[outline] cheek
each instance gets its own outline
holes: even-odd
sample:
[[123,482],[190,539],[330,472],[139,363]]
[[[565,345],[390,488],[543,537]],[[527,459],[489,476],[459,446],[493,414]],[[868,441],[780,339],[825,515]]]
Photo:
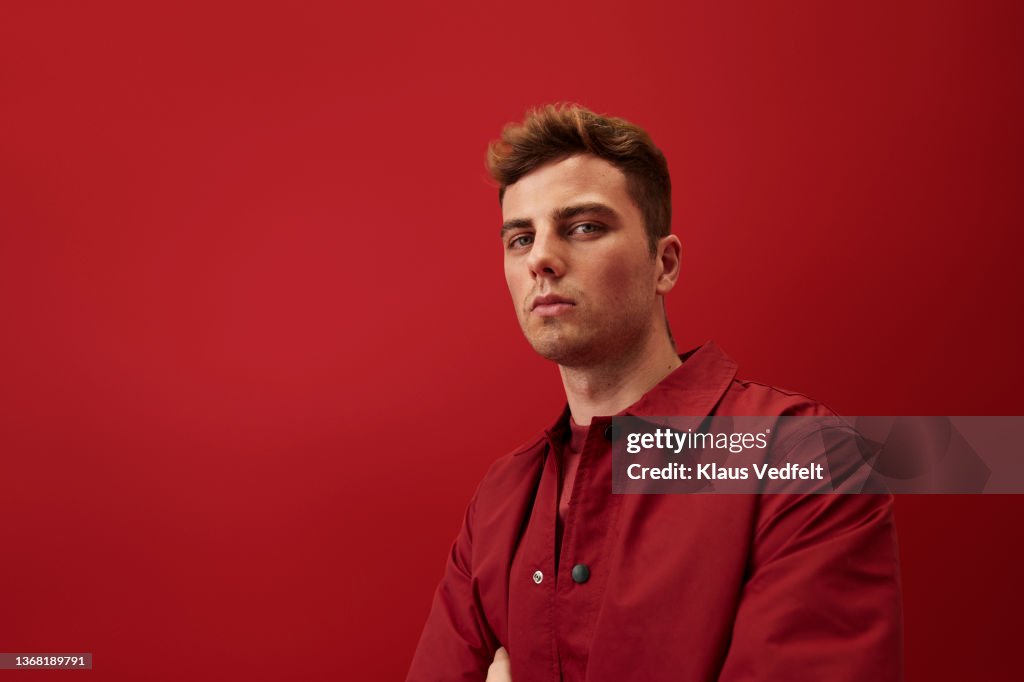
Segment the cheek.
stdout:
[[510,292],[514,290],[514,274],[507,261],[507,259],[504,263],[504,272],[505,280]]
[[610,259],[603,263],[599,269],[594,272],[591,281],[594,286],[603,293],[603,297],[613,305],[620,305],[631,304],[643,298],[649,279],[649,269],[637,262],[626,258]]
[[504,270],[506,283],[511,296],[514,302],[518,303],[523,293],[523,279],[520,273],[515,268],[511,267],[506,262]]

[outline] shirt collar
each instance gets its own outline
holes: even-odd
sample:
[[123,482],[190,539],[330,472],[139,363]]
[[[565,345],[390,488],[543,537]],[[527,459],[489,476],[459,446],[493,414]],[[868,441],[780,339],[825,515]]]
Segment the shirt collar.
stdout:
[[[700,346],[680,355],[682,364],[634,403],[615,416],[709,416],[735,379],[738,366],[715,342],[709,340]],[[567,403],[555,422],[527,444],[512,454],[517,456],[537,449],[545,442],[560,443],[568,426],[570,411]],[[595,420],[610,421],[610,417],[595,417]]]

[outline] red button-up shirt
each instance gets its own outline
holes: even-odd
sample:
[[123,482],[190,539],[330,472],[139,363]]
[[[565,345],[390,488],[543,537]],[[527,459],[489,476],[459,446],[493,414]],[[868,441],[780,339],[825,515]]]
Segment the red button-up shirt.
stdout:
[[[611,447],[605,434],[612,417],[593,418],[574,478],[556,570],[559,456],[568,424],[567,408],[552,427],[491,466],[470,502],[409,671],[408,681],[483,680],[498,646],[508,649],[514,682],[580,681],[827,680],[897,680],[902,678],[900,585],[891,495],[612,495]],[[832,414],[826,407],[804,396],[736,378],[736,365],[712,341],[680,357],[684,363],[622,414],[637,416],[694,415],[807,416]],[[583,564],[590,573],[582,582],[573,579],[573,567]]]

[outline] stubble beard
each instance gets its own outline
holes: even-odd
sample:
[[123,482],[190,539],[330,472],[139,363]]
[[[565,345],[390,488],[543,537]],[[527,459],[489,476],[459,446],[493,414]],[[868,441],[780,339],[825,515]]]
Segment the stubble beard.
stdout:
[[538,327],[531,330],[523,329],[529,343],[540,356],[561,366],[577,368],[601,365],[616,361],[642,345],[646,330],[646,320],[634,315],[616,320],[616,324],[599,323],[594,321],[580,320],[569,321],[556,318],[543,319]]

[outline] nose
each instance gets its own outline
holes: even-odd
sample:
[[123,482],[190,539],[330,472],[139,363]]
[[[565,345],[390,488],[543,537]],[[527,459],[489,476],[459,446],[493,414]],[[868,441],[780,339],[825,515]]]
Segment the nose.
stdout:
[[538,230],[531,245],[527,263],[533,279],[544,277],[557,278],[564,274],[566,265],[561,243],[553,231],[543,230]]

